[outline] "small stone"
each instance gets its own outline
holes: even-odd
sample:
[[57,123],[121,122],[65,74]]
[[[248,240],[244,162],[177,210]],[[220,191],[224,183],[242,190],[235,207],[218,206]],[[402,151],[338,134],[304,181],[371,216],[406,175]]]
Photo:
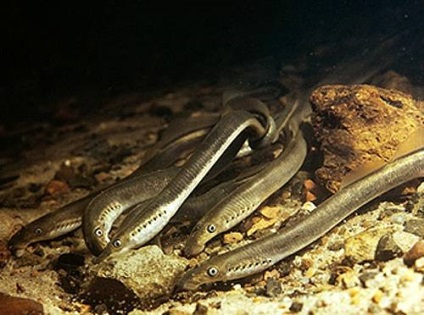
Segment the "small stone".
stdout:
[[301,312],[303,307],[303,303],[295,301],[291,304],[291,305],[289,309],[292,312],[296,313]]
[[268,219],[271,219],[276,218],[279,216],[281,208],[276,206],[264,206],[260,211],[261,214]]
[[66,253],[61,255],[60,255],[57,261],[57,268],[61,268],[67,270],[74,269],[78,267],[84,266],[85,262],[84,256],[76,254],[70,253]]
[[373,288],[374,286],[376,276],[377,278],[378,272],[368,271],[370,272],[366,272],[360,275],[359,278],[363,286],[367,288]]
[[47,184],[46,191],[49,195],[53,196],[57,196],[67,192],[70,190],[69,186],[66,182],[58,180],[52,180]]
[[247,231],[247,235],[249,236],[253,235],[256,231],[265,229],[273,225],[277,222],[277,218],[269,219],[262,218],[257,222]]
[[367,230],[349,238],[345,242],[345,255],[353,262],[360,262],[371,261],[375,259],[375,255],[378,244],[382,236],[393,231],[392,228],[377,227],[375,228],[371,228]]
[[394,241],[403,253],[407,252],[420,238],[416,235],[411,233],[409,233],[402,231],[397,231],[392,234],[393,238]]
[[234,244],[239,242],[243,239],[243,235],[241,233],[237,232],[230,232],[232,233],[228,233],[224,234],[223,239],[223,243],[226,244]]
[[265,294],[269,297],[275,297],[281,294],[282,292],[282,288],[281,284],[278,280],[271,278],[269,278],[266,283],[266,290]]
[[348,271],[348,272],[341,274],[338,278],[338,282],[342,284],[345,289],[350,289],[359,286],[361,282],[356,273],[357,272],[352,271]]
[[197,303],[196,306],[195,311],[194,309],[193,315],[206,315],[208,312],[208,307],[199,303]]
[[44,313],[43,305],[35,301],[30,299],[11,296],[0,292],[0,314],[9,315],[19,315],[23,314],[40,315]]
[[410,233],[414,234],[422,238],[424,238],[424,219],[411,219],[406,222],[405,225],[404,231]]
[[310,201],[308,201],[304,203],[301,208],[306,211],[310,212],[316,209],[317,206],[312,202]]
[[422,258],[419,258],[415,261],[414,266],[414,270],[418,272],[424,272],[424,257],[420,257]]
[[395,258],[400,256],[404,253],[403,252],[393,239],[393,235],[391,234],[385,234],[379,240],[375,254],[375,259],[379,260],[380,261],[387,261]]
[[278,270],[274,269],[270,270],[265,271],[264,276],[264,280],[265,280],[272,279],[270,278],[276,279],[280,278],[280,274]]
[[424,241],[422,240],[420,240],[416,242],[408,252],[406,252],[403,259],[405,264],[408,266],[412,266],[415,262],[417,260],[422,257],[424,257]]
[[384,293],[380,290],[378,288],[378,291],[377,289],[372,297],[372,301],[377,304],[379,304],[383,298],[384,297]]

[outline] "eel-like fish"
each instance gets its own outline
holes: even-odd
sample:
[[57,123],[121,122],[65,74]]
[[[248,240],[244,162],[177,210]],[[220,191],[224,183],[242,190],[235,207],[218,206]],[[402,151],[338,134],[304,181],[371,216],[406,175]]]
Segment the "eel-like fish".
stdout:
[[391,162],[361,179],[342,188],[334,195],[323,202],[305,219],[298,224],[280,230],[269,236],[234,250],[211,258],[185,274],[177,284],[177,289],[190,290],[196,290],[200,285],[220,281],[225,281],[242,278],[264,270],[312,243],[318,239],[360,207],[385,192],[410,180],[424,176],[424,149],[420,148]]

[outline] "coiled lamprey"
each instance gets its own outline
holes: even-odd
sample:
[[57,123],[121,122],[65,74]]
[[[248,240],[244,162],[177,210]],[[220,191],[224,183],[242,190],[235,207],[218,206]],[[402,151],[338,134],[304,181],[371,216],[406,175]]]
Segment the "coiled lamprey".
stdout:
[[231,147],[236,154],[247,138],[253,147],[262,140],[267,133],[269,125],[265,126],[256,118],[255,114],[241,110],[233,110],[224,115],[214,128],[193,154],[189,160],[164,190],[146,206],[139,210],[137,215],[124,221],[118,230],[115,236],[100,255],[99,260],[140,246],[144,244],[155,236],[167,224],[187,198],[218,161],[225,151]]

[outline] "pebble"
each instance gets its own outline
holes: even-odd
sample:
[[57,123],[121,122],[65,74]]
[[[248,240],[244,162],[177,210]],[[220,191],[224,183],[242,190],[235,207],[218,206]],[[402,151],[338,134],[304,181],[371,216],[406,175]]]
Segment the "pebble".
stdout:
[[394,239],[392,234],[389,233],[382,236],[379,241],[375,252],[375,259],[381,261],[387,261],[393,259],[402,255],[403,253],[402,249],[397,245]]
[[410,233],[402,231],[398,231],[393,233],[393,239],[397,245],[401,250],[404,253],[410,250],[411,247],[420,239],[417,235]]
[[356,272],[355,272],[351,270],[339,276],[339,281],[345,289],[350,289],[356,287],[358,287],[361,283],[361,282]]
[[345,242],[345,254],[350,260],[354,262],[358,262],[371,261],[375,259],[375,255],[378,244],[382,236],[387,234],[393,232],[393,229],[389,227],[377,227],[375,228],[371,228],[349,238]]
[[256,231],[264,229],[269,227],[273,225],[277,222],[277,218],[270,219],[262,218],[260,220],[253,224],[253,225],[247,232],[247,236],[249,236],[253,235]]
[[30,299],[11,296],[0,292],[0,314],[5,315],[18,315],[27,314],[36,315],[40,315],[44,314],[43,305],[35,301]]
[[414,266],[414,270],[418,272],[424,272],[424,257],[420,257],[422,258],[419,258],[415,261]]
[[69,185],[65,182],[60,180],[52,180],[47,184],[46,191],[47,193],[52,196],[56,196],[60,195],[69,191],[70,189]]
[[260,211],[261,214],[268,219],[272,219],[278,217],[280,213],[281,208],[278,206],[264,206]]
[[208,314],[208,307],[200,303],[197,303],[196,306],[195,311],[194,309],[193,315],[204,315]]
[[226,244],[234,244],[240,242],[243,238],[243,234],[238,232],[230,232],[232,233],[228,233],[224,234],[223,239],[223,243]]
[[403,259],[405,264],[408,266],[413,266],[416,261],[417,260],[423,257],[424,257],[424,241],[422,240],[418,240],[412,247],[408,252],[406,252]]
[[408,220],[405,224],[404,231],[410,233],[414,234],[422,238],[424,238],[424,219],[410,219],[412,220]]
[[291,304],[291,305],[289,309],[292,312],[296,313],[301,312],[303,307],[303,303],[295,301]]
[[282,292],[282,288],[281,283],[277,280],[273,278],[269,278],[266,282],[266,288],[265,286],[266,293],[265,291],[266,296],[271,297],[275,297],[281,294]]

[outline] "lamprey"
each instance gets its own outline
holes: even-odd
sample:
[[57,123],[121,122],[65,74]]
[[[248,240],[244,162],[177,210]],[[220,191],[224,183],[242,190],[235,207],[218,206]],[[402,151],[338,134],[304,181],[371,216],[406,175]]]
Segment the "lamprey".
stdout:
[[297,131],[297,135],[292,136],[285,150],[281,153],[279,157],[270,163],[260,172],[241,185],[204,215],[195,226],[187,242],[185,249],[185,254],[189,256],[195,255],[201,252],[208,241],[217,235],[232,228],[246,218],[263,202],[276,191],[286,184],[297,172],[302,165],[307,153],[307,145],[301,133]]
[[16,256],[22,256],[24,249],[30,244],[41,241],[53,239],[73,231],[81,226],[83,211],[94,195],[95,194],[90,194],[87,196],[77,200],[66,205],[31,222],[20,230],[10,239],[9,244],[10,248],[14,251]]
[[[30,244],[41,241],[53,239],[71,232],[77,229],[82,225],[84,216],[91,218],[85,221],[91,223],[86,226],[91,226],[98,223],[100,219],[94,220],[95,216],[95,212],[100,212],[103,206],[106,212],[102,217],[107,228],[113,222],[112,215],[107,216],[111,210],[115,206],[121,201],[122,211],[129,207],[134,200],[138,199],[143,200],[152,197],[158,193],[172,178],[177,172],[178,168],[170,168],[169,170],[165,170],[126,179],[103,190],[97,191],[57,209],[29,223],[15,234],[9,241],[9,247],[14,251],[16,256],[21,256],[25,248]],[[94,237],[86,237],[85,240],[88,247],[94,252],[96,250]],[[87,214],[86,208],[93,200],[93,215]],[[132,192],[138,192],[138,195],[128,196]],[[116,203],[110,202],[116,196]],[[124,195],[128,198],[123,200]],[[104,197],[98,199],[99,195]]]
[[141,246],[155,236],[167,224],[177,211],[182,204],[225,152],[232,145],[234,141],[241,140],[248,138],[253,146],[266,134],[267,130],[256,117],[255,115],[245,111],[239,110],[235,110],[225,114],[195,151],[191,157],[185,164],[180,171],[166,188],[134,217],[129,220],[125,220],[118,230],[115,236],[107,246],[97,260],[97,262],[111,255]]
[[146,154],[142,160],[139,167],[133,173],[135,176],[152,171],[165,168],[171,166],[184,150],[191,148],[200,142],[217,122],[220,116],[219,114],[209,113],[210,114],[178,119],[173,120],[163,132],[159,140]]
[[[154,197],[165,188],[178,173],[180,169],[174,166],[164,170],[160,170],[124,180],[106,189],[93,198],[93,199],[87,206],[83,216],[83,228],[84,236],[87,246],[94,255],[99,255],[104,249],[109,241],[108,234],[115,220],[127,209],[134,207],[128,217],[130,221],[139,208],[143,208],[146,204],[138,205],[146,200]],[[237,152],[230,152],[228,157],[227,152],[218,160],[203,180],[204,183],[218,174],[228,166],[228,162],[235,156]],[[238,147],[233,150],[238,151]],[[186,142],[192,145],[192,143]]]
[[106,246],[109,241],[108,235],[113,223],[122,212],[131,207],[146,200],[156,196],[175,176],[179,170],[176,166],[166,169],[153,172],[128,179],[115,184],[96,195],[88,204],[83,215],[83,229],[85,241],[88,248],[94,255],[98,255]]
[[263,271],[281,260],[295,253],[318,239],[360,207],[380,195],[395,187],[415,178],[424,177],[424,149],[422,148],[399,158],[359,180],[341,189],[334,195],[319,205],[308,217],[298,224],[281,229],[272,235],[234,250],[211,258],[185,274],[177,284],[178,289],[189,290],[194,290],[203,284],[219,281],[226,281],[245,277]]

